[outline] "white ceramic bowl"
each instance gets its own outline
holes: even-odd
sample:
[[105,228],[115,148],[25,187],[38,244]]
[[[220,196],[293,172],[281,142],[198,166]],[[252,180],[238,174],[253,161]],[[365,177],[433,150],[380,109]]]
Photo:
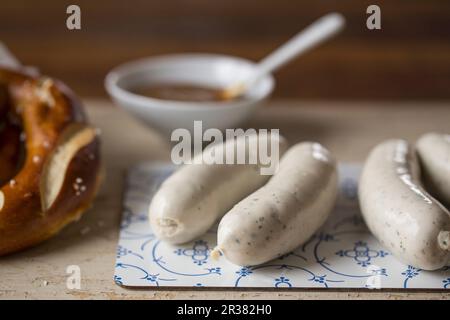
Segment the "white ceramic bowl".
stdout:
[[185,128],[192,131],[194,120],[202,120],[203,130],[210,128],[217,128],[221,130],[228,128],[235,128],[253,113],[261,101],[270,95],[274,86],[274,78],[270,75],[266,76],[251,87],[245,97],[236,101],[218,102],[186,102],[156,99],[132,93],[130,89],[147,84],[155,83],[182,84],[190,84],[208,87],[226,87],[238,79],[242,79],[251,73],[255,66],[253,62],[240,58],[222,55],[208,54],[180,54],[151,57],[126,63],[115,68],[106,76],[105,83],[106,89],[116,104],[122,107],[150,126],[165,134],[170,134],[174,129]]

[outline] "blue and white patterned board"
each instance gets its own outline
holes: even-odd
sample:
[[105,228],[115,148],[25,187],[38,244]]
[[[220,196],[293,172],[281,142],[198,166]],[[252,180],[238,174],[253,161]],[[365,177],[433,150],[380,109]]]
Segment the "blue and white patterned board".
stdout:
[[356,199],[357,179],[360,170],[358,165],[344,165],[340,167],[340,195],[335,209],[324,227],[306,243],[293,252],[281,258],[259,266],[251,267],[242,267],[231,264],[222,256],[217,262],[210,257],[210,253],[216,242],[216,226],[200,239],[182,246],[172,246],[160,241],[152,234],[147,218],[148,205],[154,193],[163,180],[173,172],[174,167],[166,164],[141,164],[130,169],[128,174],[124,200],[124,209],[118,246],[114,279],[117,284],[132,287],[194,287],[299,288],[415,288],[450,289],[450,266],[435,272],[424,271],[401,263],[380,245],[368,231],[361,218]]

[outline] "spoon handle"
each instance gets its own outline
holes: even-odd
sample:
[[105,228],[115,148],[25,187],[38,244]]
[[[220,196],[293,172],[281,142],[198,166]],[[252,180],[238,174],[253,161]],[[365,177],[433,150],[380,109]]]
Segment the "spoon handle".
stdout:
[[345,23],[344,17],[338,13],[330,13],[320,18],[314,22],[305,29],[300,32],[287,42],[265,58],[259,62],[257,69],[253,76],[251,77],[251,81],[256,79],[265,74],[275,71],[298,55],[305,52],[334,35],[342,29]]

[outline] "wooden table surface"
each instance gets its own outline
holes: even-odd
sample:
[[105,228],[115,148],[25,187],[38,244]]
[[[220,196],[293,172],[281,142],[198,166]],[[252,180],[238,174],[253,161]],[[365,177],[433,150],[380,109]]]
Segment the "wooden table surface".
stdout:
[[[86,104],[93,123],[102,130],[104,163],[106,170],[106,178],[92,209],[78,222],[67,227],[59,235],[39,246],[20,253],[0,258],[0,299],[20,298],[39,299],[53,298],[62,299],[93,299],[97,298],[116,299],[165,299],[169,298],[182,299],[196,298],[201,299],[237,299],[256,298],[265,299],[308,298],[335,298],[339,299],[378,298],[401,299],[405,298],[450,299],[450,293],[442,291],[393,291],[377,290],[367,291],[320,289],[298,289],[278,291],[208,290],[133,290],[121,288],[113,282],[113,276],[121,212],[121,202],[125,169],[133,163],[144,161],[169,161],[169,147],[161,136],[141,125],[119,109],[111,107],[109,102],[102,100],[86,100]],[[256,115],[248,125],[253,127],[278,128],[292,142],[313,139],[328,146],[341,161],[362,161],[373,145],[388,137],[402,137],[413,141],[421,134],[430,130],[450,132],[450,103],[419,104],[407,103],[398,108],[394,104],[382,103],[340,103],[339,109],[334,102],[283,101],[272,101]],[[68,290],[66,284],[68,275],[65,268],[70,265],[78,265],[81,269],[81,290]]]

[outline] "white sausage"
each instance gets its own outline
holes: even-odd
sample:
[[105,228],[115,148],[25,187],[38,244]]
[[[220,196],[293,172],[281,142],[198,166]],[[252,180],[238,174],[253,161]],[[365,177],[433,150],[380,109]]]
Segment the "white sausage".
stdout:
[[335,162],[327,150],[317,143],[306,142],[297,144],[287,151],[281,160],[278,172],[271,178],[267,184],[234,206],[221,220],[218,231],[218,245],[211,255],[216,258],[221,251],[228,260],[237,265],[258,265],[278,257],[291,251],[309,239],[325,221],[334,206],[337,194],[337,175]]
[[[236,203],[261,186],[269,179],[271,175],[262,175],[260,171],[260,161],[256,164],[210,164],[202,163],[196,164],[196,158],[192,164],[184,165],[166,180],[163,183],[153,198],[149,208],[149,218],[151,227],[157,238],[173,244],[178,244],[190,241],[203,234]],[[268,140],[262,139],[256,135],[252,135],[248,140],[243,136],[212,147],[203,153],[225,152],[226,147],[232,145],[237,149],[244,144],[246,155],[257,154],[258,150],[251,149],[252,142],[268,141],[272,144],[278,144],[280,156],[287,150],[287,141],[282,137],[276,138],[269,135]]]
[[400,260],[421,269],[432,270],[438,269],[446,265],[450,256],[449,245],[450,215],[448,211],[436,200],[429,195],[421,185],[419,164],[414,150],[403,140],[388,140],[375,147],[371,152],[364,166],[360,180],[359,191],[360,206],[364,219],[370,230],[379,241]]
[[447,135],[435,133],[429,133],[422,136],[417,143],[417,150],[422,167],[424,184],[428,191],[448,208],[450,208],[450,135]]

